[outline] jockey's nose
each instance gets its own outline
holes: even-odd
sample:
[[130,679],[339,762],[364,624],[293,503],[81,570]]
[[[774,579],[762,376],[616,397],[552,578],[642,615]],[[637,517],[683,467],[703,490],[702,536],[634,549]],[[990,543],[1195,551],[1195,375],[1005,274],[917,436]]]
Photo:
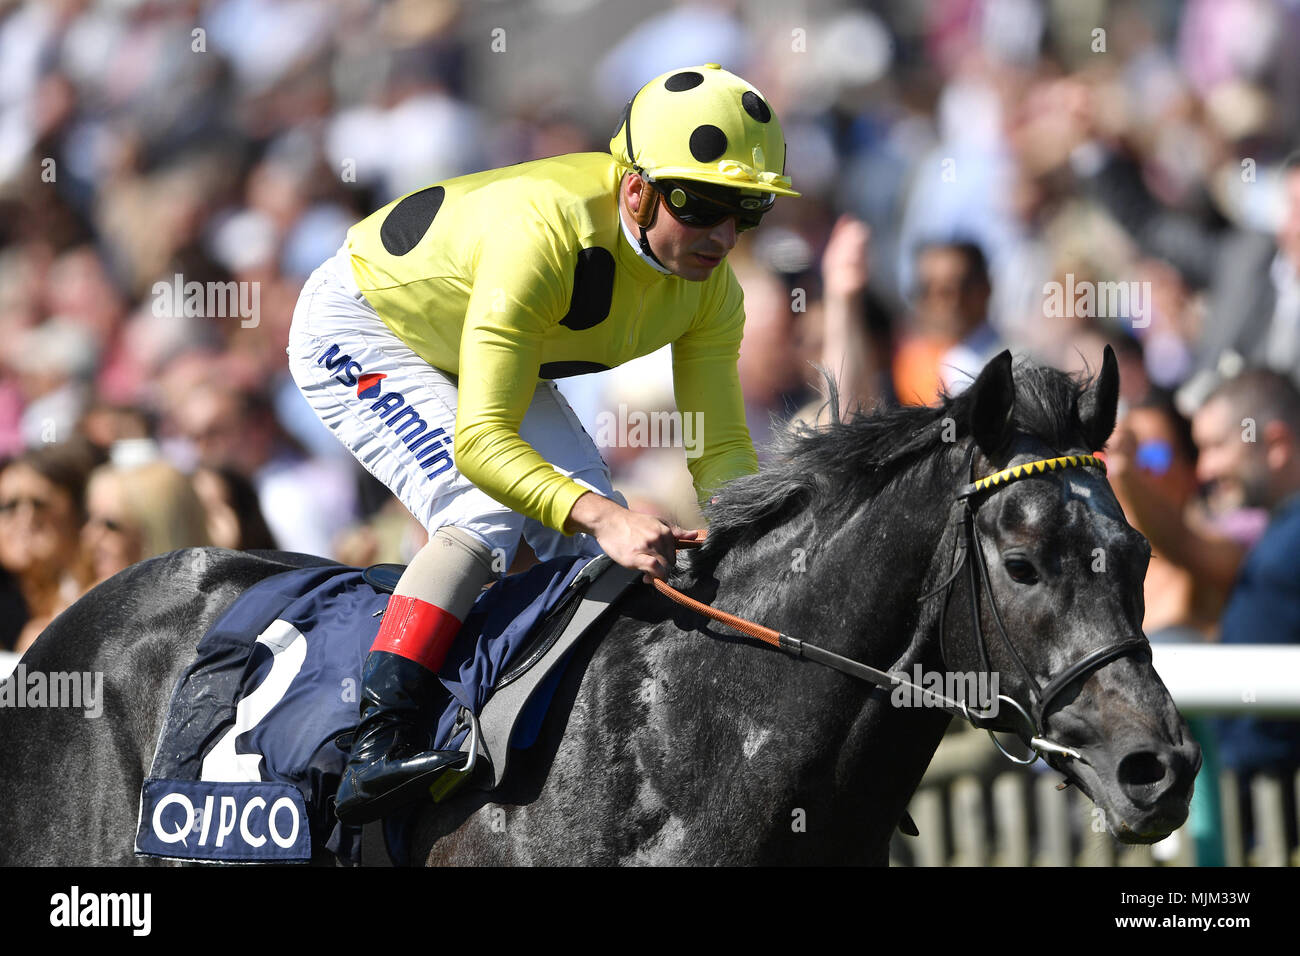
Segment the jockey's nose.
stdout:
[[728,216],[710,232],[710,237],[729,252],[735,246],[737,239],[736,221],[734,216]]

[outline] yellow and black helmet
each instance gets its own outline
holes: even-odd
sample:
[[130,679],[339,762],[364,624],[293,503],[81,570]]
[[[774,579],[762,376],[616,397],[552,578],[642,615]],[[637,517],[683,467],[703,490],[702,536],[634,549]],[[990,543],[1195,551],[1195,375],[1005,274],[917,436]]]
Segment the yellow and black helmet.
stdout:
[[652,181],[685,181],[765,194],[766,204],[777,195],[798,196],[785,172],[786,146],[778,119],[762,95],[746,81],[713,63],[664,73],[641,88],[625,108],[620,124],[609,145],[616,162]]

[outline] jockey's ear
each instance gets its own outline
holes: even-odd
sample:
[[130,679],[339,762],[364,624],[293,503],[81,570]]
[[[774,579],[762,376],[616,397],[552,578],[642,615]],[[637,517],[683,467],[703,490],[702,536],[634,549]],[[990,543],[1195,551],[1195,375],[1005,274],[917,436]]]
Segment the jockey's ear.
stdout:
[[[645,179],[633,172],[628,174],[629,180],[633,183],[632,187],[628,192],[628,209],[637,225],[643,229],[648,229],[653,223],[658,204],[658,194]],[[637,203],[634,209],[632,202],[634,196]]]
[[1105,345],[1101,371],[1085,393],[1080,397],[1076,413],[1082,434],[1089,450],[1094,452],[1101,450],[1109,439],[1115,427],[1119,394],[1119,376],[1117,360],[1110,345]]
[[987,364],[970,388],[972,400],[969,425],[976,444],[986,458],[990,458],[1009,441],[1014,431],[1012,417],[1015,401],[1011,351],[1004,350]]

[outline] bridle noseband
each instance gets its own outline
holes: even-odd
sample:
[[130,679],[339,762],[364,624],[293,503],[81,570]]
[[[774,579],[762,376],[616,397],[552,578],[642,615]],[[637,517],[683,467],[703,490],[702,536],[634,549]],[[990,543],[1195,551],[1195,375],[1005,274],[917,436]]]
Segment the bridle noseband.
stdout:
[[[1034,677],[1007,634],[992,591],[991,579],[974,515],[988,499],[984,494],[1023,478],[1069,468],[1094,467],[1106,472],[1105,463],[1093,455],[1083,454],[1041,459],[1009,467],[979,480],[973,480],[975,448],[973,444],[966,465],[972,481],[957,493],[954,503],[955,519],[961,525],[955,536],[955,554],[950,575],[937,588],[920,597],[921,602],[943,591],[939,620],[940,654],[945,671],[950,670],[947,656],[945,617],[953,586],[963,567],[967,568],[971,624],[980,666],[985,674],[994,673],[981,620],[978,596],[985,594],[999,636],[1029,690],[1032,699],[1028,711],[1013,698],[999,693],[995,702],[1000,705],[984,712],[965,710],[972,725],[987,730],[998,749],[1013,762],[1028,765],[1046,753],[1084,760],[1078,751],[1042,737],[1046,715],[1054,702],[1072,683],[1085,678],[1112,660],[1133,652],[1151,653],[1147,638],[1127,638],[1092,650],[1043,684]],[[1008,753],[994,735],[994,730],[1014,732],[1028,743],[1034,755],[1023,759]],[[1009,725],[997,715],[1001,704],[1009,704],[1021,726]]]

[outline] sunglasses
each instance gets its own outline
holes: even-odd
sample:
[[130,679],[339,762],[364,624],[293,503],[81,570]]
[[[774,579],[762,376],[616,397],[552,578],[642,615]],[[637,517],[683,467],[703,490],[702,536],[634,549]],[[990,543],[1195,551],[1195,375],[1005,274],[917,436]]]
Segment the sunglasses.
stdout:
[[744,232],[759,225],[763,216],[774,206],[776,196],[771,193],[763,194],[743,193],[722,187],[713,190],[694,184],[688,185],[681,181],[667,180],[649,183],[663,198],[665,206],[673,217],[684,225],[694,228],[712,228],[730,217],[735,217],[737,233]]
[[1135,460],[1138,467],[1148,472],[1161,476],[1165,475],[1172,466],[1174,457],[1172,444],[1159,439],[1144,441],[1138,445]]

